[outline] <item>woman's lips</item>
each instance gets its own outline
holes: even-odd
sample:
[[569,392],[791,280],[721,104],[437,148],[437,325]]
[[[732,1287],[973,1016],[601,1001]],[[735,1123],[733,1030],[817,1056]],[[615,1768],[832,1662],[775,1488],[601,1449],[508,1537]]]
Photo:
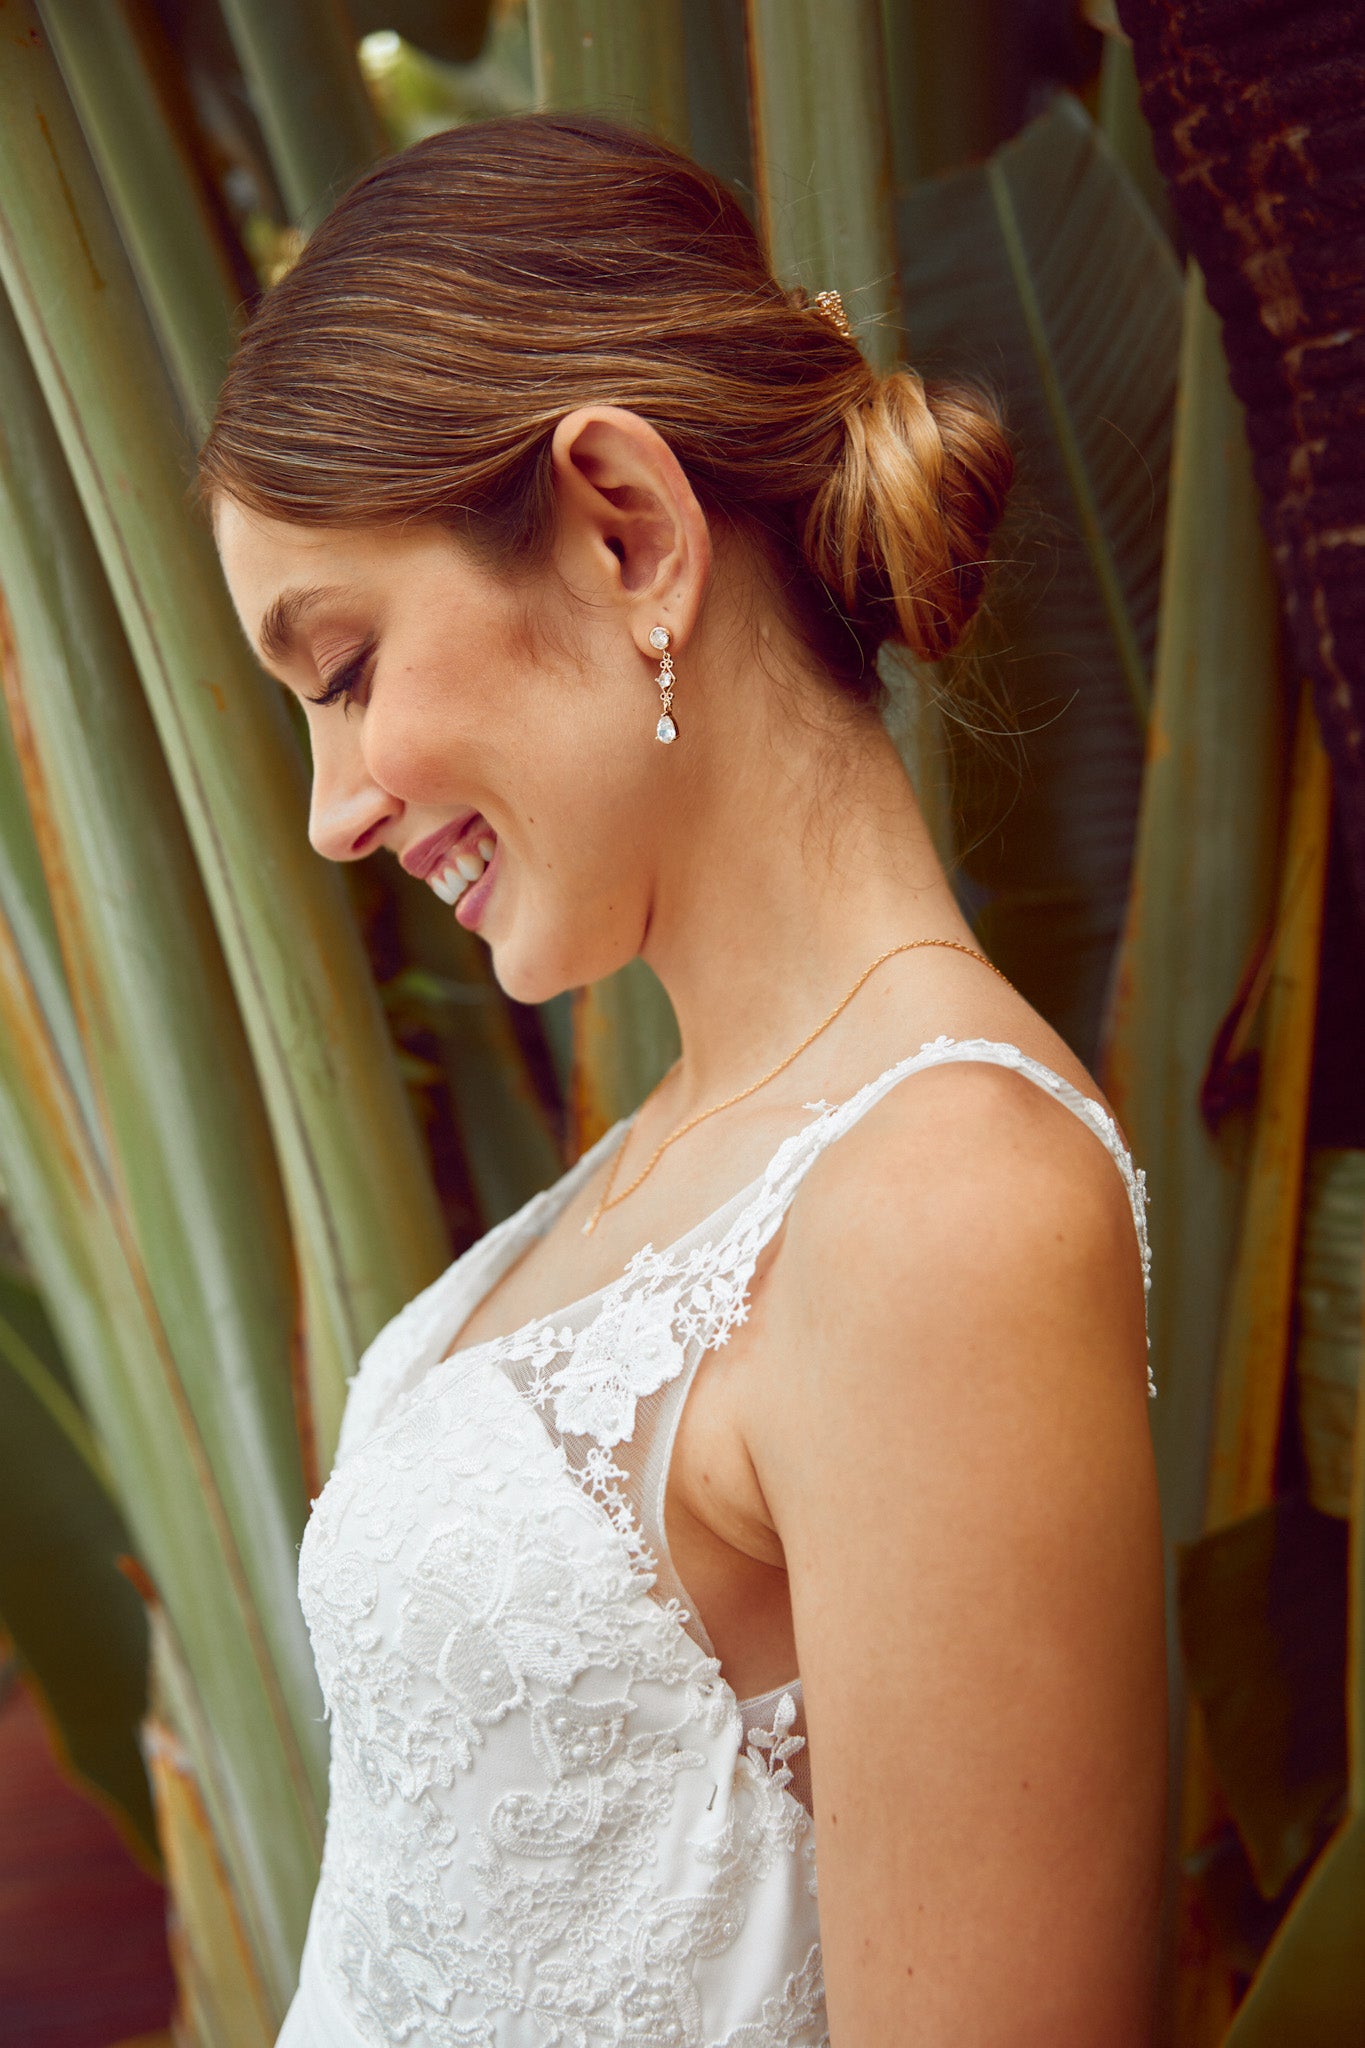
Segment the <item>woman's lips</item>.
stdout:
[[492,855],[479,879],[466,887],[455,904],[455,916],[462,926],[471,930],[477,929],[500,870],[501,842],[495,839]]
[[453,862],[459,852],[476,844],[478,836],[492,836],[492,829],[479,811],[470,811],[459,821],[427,837],[400,856],[400,864],[415,877],[428,880]]

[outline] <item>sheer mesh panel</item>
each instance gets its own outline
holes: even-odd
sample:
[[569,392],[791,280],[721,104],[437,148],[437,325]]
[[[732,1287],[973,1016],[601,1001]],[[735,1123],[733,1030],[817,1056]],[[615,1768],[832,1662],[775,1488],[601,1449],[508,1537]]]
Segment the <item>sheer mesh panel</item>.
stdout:
[[[535,1409],[551,1439],[560,1445],[577,1484],[605,1510],[626,1542],[652,1598],[671,1610],[706,1655],[715,1657],[715,1648],[677,1573],[666,1538],[665,1507],[671,1454],[681,1413],[707,1345],[695,1331],[678,1346],[663,1300],[656,1313],[648,1296],[631,1332],[640,1347],[659,1346],[658,1364],[677,1367],[673,1376],[650,1392],[635,1396],[629,1437],[606,1448],[596,1434],[560,1428],[556,1419],[556,1391],[541,1359],[499,1357],[500,1368]],[[796,1713],[778,1739],[798,1743],[778,1765],[790,1773],[789,1789],[810,1812],[812,1799],[801,1682],[795,1675],[789,1682],[738,1704],[747,1739],[769,1756],[783,1696],[790,1695]],[[684,1262],[707,1245],[724,1247],[737,1221],[762,1193],[762,1175],[670,1248],[670,1254]],[[568,1329],[580,1337],[599,1316],[605,1288],[551,1319],[558,1338]],[[574,1190],[570,1187],[552,1209],[541,1214],[532,1236],[543,1235]],[[630,1119],[606,1135],[622,1143]],[[771,1230],[778,1228],[785,1204],[772,1217]]]

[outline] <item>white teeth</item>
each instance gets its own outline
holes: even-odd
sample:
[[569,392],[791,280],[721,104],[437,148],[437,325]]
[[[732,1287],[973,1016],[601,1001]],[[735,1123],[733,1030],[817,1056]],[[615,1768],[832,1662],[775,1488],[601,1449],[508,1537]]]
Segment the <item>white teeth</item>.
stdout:
[[444,903],[454,904],[468,887],[480,878],[496,850],[496,836],[484,836],[477,841],[478,851],[462,851],[437,874],[432,874],[427,879],[430,887]]

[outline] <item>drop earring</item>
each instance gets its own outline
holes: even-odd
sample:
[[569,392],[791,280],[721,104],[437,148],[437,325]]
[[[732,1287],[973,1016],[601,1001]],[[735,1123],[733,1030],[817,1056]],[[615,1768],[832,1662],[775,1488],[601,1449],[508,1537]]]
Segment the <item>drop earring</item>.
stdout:
[[657,624],[649,634],[649,645],[660,655],[660,668],[657,680],[661,693],[661,713],[656,728],[656,738],[663,743],[671,743],[677,738],[677,728],[671,714],[674,679],[673,661],[670,651],[671,634],[668,628]]

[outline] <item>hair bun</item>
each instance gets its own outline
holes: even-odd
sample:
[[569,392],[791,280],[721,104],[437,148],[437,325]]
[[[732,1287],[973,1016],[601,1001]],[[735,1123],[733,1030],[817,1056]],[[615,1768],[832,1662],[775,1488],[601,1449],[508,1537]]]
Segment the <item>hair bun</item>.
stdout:
[[842,446],[807,515],[801,542],[810,567],[837,599],[855,629],[872,645],[891,638],[925,661],[942,659],[958,645],[979,607],[987,575],[989,542],[999,522],[1013,475],[1014,459],[994,402],[967,385],[928,386],[912,369],[900,368],[882,377],[870,371],[864,393],[844,411]]

